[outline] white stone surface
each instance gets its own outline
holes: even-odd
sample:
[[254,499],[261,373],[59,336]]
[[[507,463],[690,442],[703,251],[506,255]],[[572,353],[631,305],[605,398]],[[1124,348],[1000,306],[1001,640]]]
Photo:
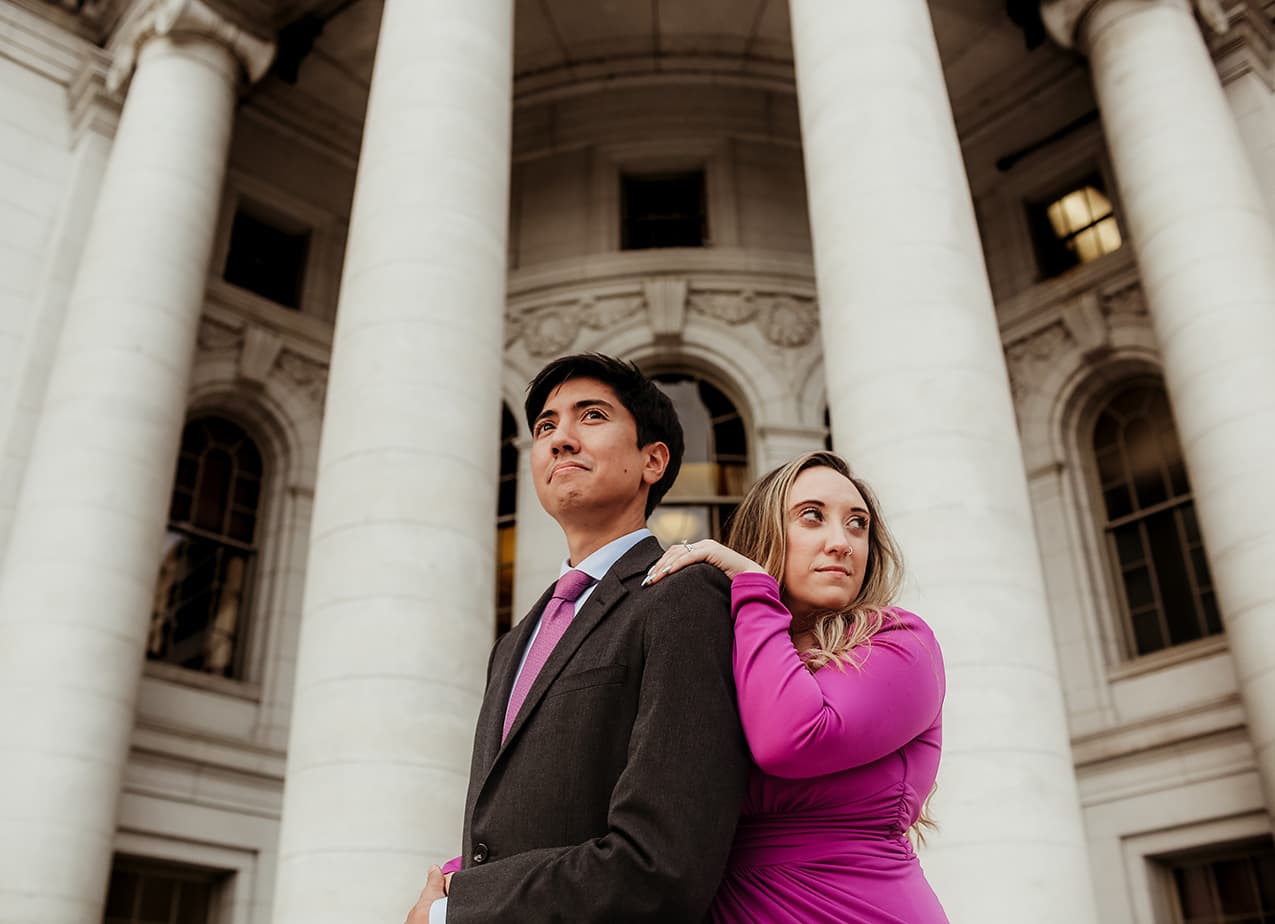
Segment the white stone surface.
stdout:
[[185,409],[185,393],[229,138],[239,66],[227,48],[186,35],[182,40],[156,39],[144,45],[80,266],[0,579],[0,724],[6,730],[0,745],[0,919],[17,924],[75,924],[100,917],[111,856],[117,802],[133,717],[172,468]]
[[457,4],[441,0],[389,0],[384,11],[347,250],[322,437],[292,721],[274,913],[275,924],[399,920],[419,894],[428,865],[457,853],[472,736],[490,642],[499,409],[512,89],[512,3]]
[[29,440],[16,433],[25,358],[31,351],[34,306],[42,300],[42,273],[49,251],[59,252],[66,231],[74,235],[74,226],[65,229],[61,220],[67,212],[74,212],[80,174],[69,150],[69,125],[64,86],[5,57],[0,57],[0,559],[5,548]]
[[558,580],[561,565],[567,554],[565,539],[559,526],[540,505],[534,484],[530,461],[532,440],[528,437],[519,440],[519,461],[517,491],[516,558],[515,562],[512,619],[515,624],[524,617],[548,587]]
[[1275,804],[1275,588],[1270,576],[1275,556],[1275,487],[1269,474],[1275,451],[1275,233],[1224,94],[1187,0],[1104,0],[1082,24],[1112,158],[1155,329],[1164,357],[1165,377],[1195,495],[1196,506],[1235,663],[1268,805]]
[[[944,650],[948,676],[943,764],[934,805],[942,827],[921,859],[952,921],[1072,923],[1096,919],[1056,661],[1004,362],[970,197],[927,6],[923,0],[792,0],[793,39],[834,443],[877,489],[909,563],[911,579],[903,602],[932,623]],[[996,870],[994,887],[970,888],[991,870]]]

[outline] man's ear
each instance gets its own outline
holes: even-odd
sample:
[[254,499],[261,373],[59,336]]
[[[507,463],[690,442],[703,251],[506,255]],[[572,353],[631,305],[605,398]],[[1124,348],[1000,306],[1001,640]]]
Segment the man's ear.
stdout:
[[667,469],[670,458],[670,451],[667,445],[659,440],[642,447],[643,459],[642,481],[648,485],[653,485],[661,479]]

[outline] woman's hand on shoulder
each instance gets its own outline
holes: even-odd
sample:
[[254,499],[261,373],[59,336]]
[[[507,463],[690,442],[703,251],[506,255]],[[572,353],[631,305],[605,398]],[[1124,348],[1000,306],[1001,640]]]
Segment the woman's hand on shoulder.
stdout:
[[731,578],[741,573],[766,573],[760,565],[739,553],[711,539],[702,539],[691,543],[677,543],[670,546],[651,568],[643,582],[643,586],[648,586],[689,565],[701,562],[705,562],[718,568]]

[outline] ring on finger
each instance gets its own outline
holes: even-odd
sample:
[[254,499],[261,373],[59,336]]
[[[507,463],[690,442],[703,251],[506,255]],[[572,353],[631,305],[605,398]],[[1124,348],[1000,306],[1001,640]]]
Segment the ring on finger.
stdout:
[[682,544],[685,548],[687,552],[692,552],[694,549],[693,544],[684,541]]

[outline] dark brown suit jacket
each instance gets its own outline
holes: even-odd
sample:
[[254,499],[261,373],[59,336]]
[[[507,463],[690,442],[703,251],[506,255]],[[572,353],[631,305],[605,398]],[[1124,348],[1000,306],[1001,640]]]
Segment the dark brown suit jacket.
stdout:
[[[736,711],[731,659],[733,637],[729,609],[729,581],[713,566],[695,565],[645,589],[639,585],[661,548],[649,537],[625,554],[593,589],[536,680],[503,746],[501,726],[518,664],[537,619],[527,618],[497,642],[489,666],[487,687],[477,726],[465,815],[462,870],[452,882],[447,912],[448,924],[692,922],[702,921],[724,870],[751,764]],[[531,614],[539,614],[551,595],[547,590]]]

